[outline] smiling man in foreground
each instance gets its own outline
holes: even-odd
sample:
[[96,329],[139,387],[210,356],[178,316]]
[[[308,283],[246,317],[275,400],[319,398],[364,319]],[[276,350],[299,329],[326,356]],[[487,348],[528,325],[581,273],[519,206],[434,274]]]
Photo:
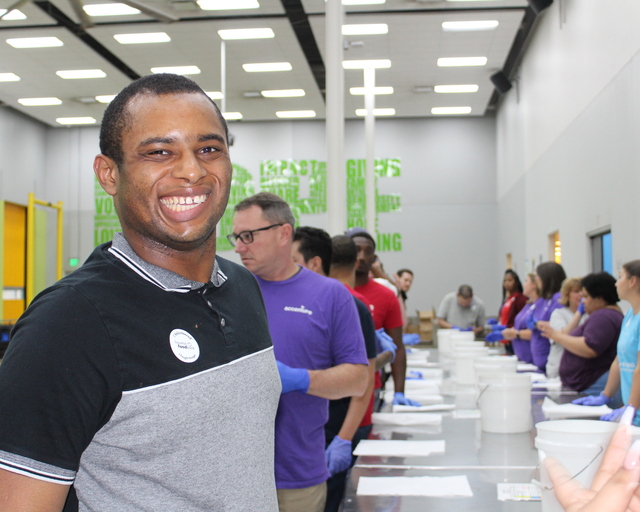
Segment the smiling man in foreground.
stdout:
[[222,512],[256,510],[273,512],[278,509],[273,472],[274,420],[281,388],[261,296],[255,280],[246,269],[215,256],[216,226],[227,205],[231,176],[226,124],[217,107],[194,82],[178,75],[154,75],[137,80],[122,91],[105,111],[94,169],[101,186],[112,196],[123,230],[112,242],[97,247],[83,267],[37,296],[16,325],[0,372],[0,511],[139,511]]

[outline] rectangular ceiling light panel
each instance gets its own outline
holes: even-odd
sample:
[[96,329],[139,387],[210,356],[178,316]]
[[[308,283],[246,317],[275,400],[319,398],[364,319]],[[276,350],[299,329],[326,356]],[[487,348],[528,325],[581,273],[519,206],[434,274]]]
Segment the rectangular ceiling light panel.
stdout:
[[83,10],[90,16],[98,17],[103,16],[112,16],[131,15],[140,14],[141,11],[122,3],[109,3],[105,4],[96,4],[83,6]]
[[342,26],[342,35],[365,35],[388,34],[388,24],[350,24]]
[[53,97],[42,97],[40,98],[24,98],[18,99],[19,103],[24,106],[42,106],[59,105],[63,103],[59,98]]
[[279,111],[275,113],[278,118],[311,118],[316,117],[316,112],[313,110],[300,110],[298,111]]
[[[374,95],[388,95],[393,94],[394,90],[392,86],[381,86],[377,87],[374,87]],[[364,95],[366,90],[364,87],[353,87],[349,89],[350,94],[355,95]]]
[[276,63],[249,63],[241,65],[246,72],[260,72],[283,71],[287,71],[292,70],[292,65],[288,62],[278,62]]
[[13,73],[0,73],[0,82],[4,82],[19,81],[20,77],[17,75]]
[[255,39],[274,38],[275,34],[271,28],[252,28],[248,29],[230,29],[218,30],[219,37],[224,40],[232,40]]
[[251,9],[259,8],[260,6],[258,0],[199,0],[197,2],[201,9],[206,10],[228,10]]
[[496,20],[480,20],[476,21],[459,21],[443,22],[442,27],[443,31],[447,32],[470,31],[480,31],[493,30],[497,28],[500,23]]
[[151,72],[155,74],[165,73],[181,75],[187,75],[200,74],[201,70],[196,66],[170,66],[168,67],[157,67],[151,68]]
[[436,85],[434,88],[434,92],[439,93],[474,93],[478,91],[479,87],[477,84],[465,84],[463,85]]
[[387,59],[379,59],[377,60],[353,60],[343,61],[343,69],[354,69],[387,68],[391,68],[391,61]]
[[[395,108],[373,108],[373,116],[391,116],[395,115]],[[355,113],[359,116],[367,116],[367,109],[356,109]]]
[[431,113],[435,115],[452,115],[467,114],[471,113],[471,107],[467,106],[460,107],[435,107],[431,109]]
[[88,124],[95,124],[96,120],[91,117],[63,117],[58,119],[57,117],[56,122],[62,125]]
[[292,97],[300,97],[305,96],[305,91],[302,89],[289,89],[287,90],[264,90],[260,92],[263,97],[273,98]]
[[27,19],[26,15],[20,11],[15,9],[5,15],[7,11],[6,9],[0,9],[0,16],[3,16],[2,19],[4,21],[18,20],[22,20]]
[[134,44],[157,43],[169,42],[172,40],[166,32],[156,32],[154,33],[144,33],[122,34],[117,34],[113,36],[115,40],[121,44]]
[[225,112],[222,114],[226,121],[237,120],[239,120],[243,118],[242,114],[239,112]]
[[439,58],[437,61],[437,65],[440,67],[446,67],[469,66],[482,66],[486,65],[487,61],[487,57],[456,57],[454,58]]
[[64,79],[78,79],[101,78],[106,77],[106,73],[99,69],[90,69],[88,70],[64,70],[56,71],[56,74],[60,77]]
[[12,38],[5,40],[8,44],[15,48],[33,48],[56,47],[63,46],[64,44],[61,40],[56,37],[34,37],[32,38]]

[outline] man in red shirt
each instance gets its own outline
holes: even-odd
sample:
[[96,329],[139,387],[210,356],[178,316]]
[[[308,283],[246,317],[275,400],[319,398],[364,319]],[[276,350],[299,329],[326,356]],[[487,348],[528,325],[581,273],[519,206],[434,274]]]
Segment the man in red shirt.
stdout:
[[[392,291],[370,278],[369,274],[376,257],[375,252],[376,244],[372,236],[365,230],[361,228],[351,228],[346,233],[355,243],[358,249],[358,256],[356,268],[356,283],[355,290],[366,298],[370,305],[376,330],[382,328],[393,340],[397,347],[395,360],[391,366],[395,392],[393,403],[397,405],[421,405],[416,402],[405,397],[404,392],[406,368],[406,354],[402,338],[402,329],[403,325],[402,314],[397,297]],[[381,388],[381,382],[377,373],[376,384],[376,389]]]

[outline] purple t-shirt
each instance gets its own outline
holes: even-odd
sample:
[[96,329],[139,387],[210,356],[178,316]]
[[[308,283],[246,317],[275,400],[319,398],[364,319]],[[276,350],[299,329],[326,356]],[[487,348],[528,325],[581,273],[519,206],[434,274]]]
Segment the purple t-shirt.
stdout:
[[[351,294],[340,282],[301,268],[300,272],[285,281],[266,281],[256,277],[264,298],[276,359],[294,368],[323,369],[345,363],[368,365],[364,341],[356,307]],[[324,425],[328,418],[328,400],[295,391],[281,395],[275,423],[275,475],[277,488],[305,488],[322,483],[329,477],[325,456]]]
[[[550,350],[550,343],[548,338],[544,337],[538,329],[533,328],[530,344],[532,357],[532,361],[540,370],[545,371],[547,361]],[[561,293],[555,293],[551,299],[538,299],[533,315],[534,322],[541,321],[549,321],[552,313],[555,309],[565,307],[558,302]]]
[[[521,362],[532,363],[532,359],[530,345],[530,340],[514,339],[511,342],[515,354]],[[534,305],[533,303],[527,303],[515,317],[513,328],[517,330],[525,330],[529,328],[527,324],[528,320],[533,313],[532,309]]]
[[617,354],[617,341],[619,337],[623,318],[622,314],[619,309],[602,308],[591,313],[585,322],[573,330],[570,334],[577,337],[584,337],[587,345],[599,355],[594,358],[585,358],[572,353],[565,349],[560,364],[559,375],[563,384],[576,391],[581,391],[589,387],[600,377],[608,371]]

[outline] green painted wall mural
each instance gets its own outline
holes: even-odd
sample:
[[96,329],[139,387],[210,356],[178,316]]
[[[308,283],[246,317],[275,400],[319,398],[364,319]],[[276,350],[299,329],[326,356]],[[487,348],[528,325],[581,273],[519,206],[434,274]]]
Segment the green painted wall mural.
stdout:
[[[222,251],[233,249],[225,236],[232,232],[233,209],[234,205],[259,190],[275,193],[288,202],[292,209],[297,223],[304,223],[303,215],[326,213],[327,199],[326,162],[315,160],[264,160],[260,162],[258,180],[245,168],[234,164],[229,202],[219,225],[217,236],[217,250]],[[346,161],[347,211],[347,227],[366,226],[366,194],[365,189],[366,159],[351,159]],[[121,229],[115,211],[112,198],[101,187],[95,179],[95,198],[94,241],[96,246],[112,239],[113,233]],[[384,159],[380,158],[375,160],[376,194],[376,232],[379,214],[393,214],[401,211],[401,201],[400,194],[378,194],[378,180],[382,178],[396,178],[401,176],[401,163],[399,159]],[[402,251],[402,238],[400,233],[383,233],[377,232],[377,251]]]

